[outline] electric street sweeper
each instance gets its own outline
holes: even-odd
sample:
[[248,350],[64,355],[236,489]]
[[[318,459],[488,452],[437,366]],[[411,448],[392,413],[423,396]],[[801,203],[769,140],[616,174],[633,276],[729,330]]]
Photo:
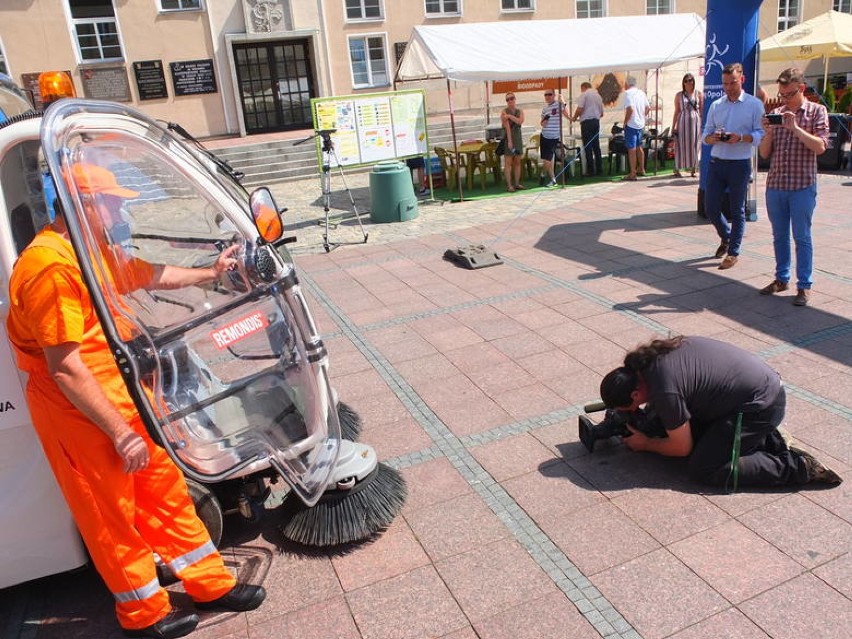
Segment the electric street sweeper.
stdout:
[[[45,114],[8,112],[0,130],[0,403],[5,408],[0,414],[0,588],[81,565],[85,559],[29,423],[22,390],[25,381],[14,365],[5,333],[9,276],[16,256],[54,215],[63,215],[89,293],[127,387],[152,437],[164,448],[186,476],[199,513],[216,541],[221,537],[222,513],[233,506],[249,518],[259,514],[269,483],[282,478],[290,488],[283,507],[273,511],[286,538],[309,546],[336,546],[369,538],[389,526],[405,499],[405,483],[396,471],[378,462],[373,448],[347,439],[357,432],[357,417],[338,401],[328,377],[328,355],[299,286],[296,269],[282,238],[283,225],[277,205],[266,187],[249,194],[202,150],[179,139],[171,131],[131,108],[110,102],[64,99],[51,104]],[[238,266],[212,283],[169,291],[131,290],[128,264],[134,261],[190,267],[208,266],[225,247],[237,246]],[[119,219],[106,224],[91,207],[84,207],[71,167],[79,163],[103,167],[140,196],[126,200]],[[38,556],[40,567],[26,565]],[[34,494],[30,481],[39,483]]]

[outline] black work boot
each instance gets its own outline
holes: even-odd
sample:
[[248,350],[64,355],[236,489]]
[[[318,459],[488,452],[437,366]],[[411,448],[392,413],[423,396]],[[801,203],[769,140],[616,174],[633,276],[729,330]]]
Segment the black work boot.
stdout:
[[194,631],[199,622],[199,618],[197,614],[173,608],[167,615],[154,624],[138,629],[123,629],[124,636],[138,638],[173,639],[184,636]]
[[260,606],[266,596],[266,590],[261,586],[253,585],[241,583],[237,583],[229,592],[216,599],[206,602],[195,602],[196,608],[200,610],[224,610],[238,612],[253,610]]

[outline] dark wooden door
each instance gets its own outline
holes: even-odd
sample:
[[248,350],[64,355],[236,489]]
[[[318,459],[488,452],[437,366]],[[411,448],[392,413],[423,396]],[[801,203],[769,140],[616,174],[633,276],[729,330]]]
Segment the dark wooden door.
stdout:
[[234,44],[234,55],[242,108],[247,133],[259,133],[312,127],[310,99],[315,96],[309,41],[305,39],[262,43]]

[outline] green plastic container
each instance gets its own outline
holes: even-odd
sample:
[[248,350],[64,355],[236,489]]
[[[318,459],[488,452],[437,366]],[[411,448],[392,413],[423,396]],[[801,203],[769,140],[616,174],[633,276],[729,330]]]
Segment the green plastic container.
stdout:
[[410,171],[405,163],[395,161],[385,161],[375,164],[370,174],[371,211],[370,218],[373,223],[385,223],[406,221],[416,218],[418,214],[418,202],[414,193]]

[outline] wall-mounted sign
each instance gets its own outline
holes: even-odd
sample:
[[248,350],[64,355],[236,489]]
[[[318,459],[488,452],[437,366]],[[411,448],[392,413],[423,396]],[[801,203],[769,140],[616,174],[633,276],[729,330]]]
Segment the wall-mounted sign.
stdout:
[[170,63],[170,67],[175,96],[180,96],[218,92],[212,59],[190,61],[174,62]]
[[161,60],[152,60],[148,61],[141,61],[132,63],[136,82],[138,96],[140,101],[167,98],[168,94],[164,73],[163,64]]
[[84,96],[91,99],[106,100],[120,102],[131,102],[131,97],[129,84],[125,66],[117,66],[90,68],[82,68],[80,72]]

